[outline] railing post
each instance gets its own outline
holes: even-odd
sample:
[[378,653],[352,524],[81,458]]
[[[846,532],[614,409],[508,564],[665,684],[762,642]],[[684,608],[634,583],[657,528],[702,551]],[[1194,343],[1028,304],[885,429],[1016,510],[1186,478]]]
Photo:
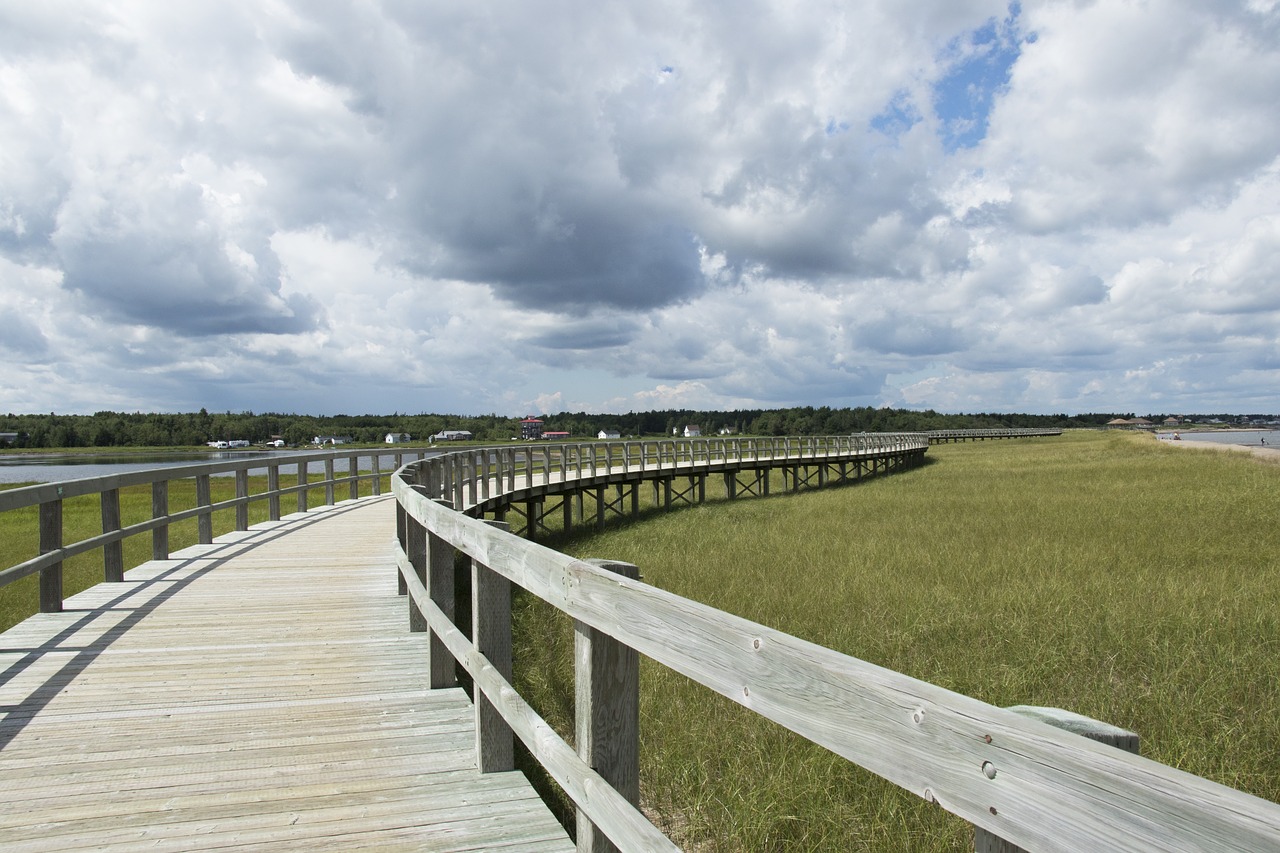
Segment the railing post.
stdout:
[[[426,535],[427,541],[425,575],[424,581],[430,598],[452,623],[455,619],[454,548],[448,541],[427,530]],[[430,637],[428,655],[429,685],[431,689],[453,687],[456,683],[456,670],[454,660],[446,645],[432,632]],[[447,501],[436,501],[443,506],[452,507]]]
[[[427,532],[425,526],[406,512],[404,549],[408,560],[419,580],[430,590],[427,570],[428,558]],[[425,617],[412,597],[408,599],[409,607],[409,632],[419,633],[428,631],[428,624]],[[429,498],[424,488],[415,486],[414,491]]]
[[[372,495],[377,496],[382,495],[381,479],[380,456],[376,451],[371,458],[371,468],[373,477],[372,484]],[[358,457],[352,458],[358,462]]]
[[248,469],[236,470],[235,479],[236,498],[240,501],[236,507],[236,530],[241,531],[247,531],[249,527],[249,516],[248,497],[249,493],[248,474]]
[[[198,538],[199,544],[212,544],[213,536],[212,511],[208,511],[199,514],[197,518]],[[211,503],[210,476],[206,475],[197,475],[195,483],[196,487],[196,504],[200,507],[209,507]]]
[[[484,655],[497,672],[510,684],[512,677],[511,583],[508,579],[473,559],[471,565],[473,642],[478,652]],[[481,773],[504,772],[514,769],[513,732],[482,692],[477,691],[475,697],[476,747],[478,768]],[[503,522],[487,521],[487,525],[509,532],[509,525]]]
[[[164,480],[152,482],[152,519],[158,519],[165,518],[168,514],[168,481]],[[152,529],[152,560],[168,560],[169,552],[168,522]]]
[[325,500],[326,506],[331,506],[335,504],[335,465],[333,457],[329,457],[324,460]]
[[[40,504],[39,515],[39,545],[41,555],[60,549],[63,543],[63,502],[61,498]],[[40,613],[54,613],[63,611],[63,562],[59,561],[40,570],[39,585]]]
[[[578,621],[575,625],[575,730],[578,755],[633,805],[639,806],[639,654],[612,637]],[[583,812],[577,811],[577,851],[601,853],[618,849],[593,825]],[[639,569],[634,565],[617,561],[589,560],[592,564],[635,580],[639,580]]]
[[307,484],[308,480],[308,461],[304,460],[299,460],[297,466],[297,484],[300,488],[297,493],[297,511],[304,514],[308,509],[308,503],[309,505]]
[[[407,547],[408,539],[408,527],[410,519],[402,503],[397,499],[396,503],[397,541],[401,550],[408,556],[410,552]],[[401,572],[397,570],[396,574],[397,580],[397,595],[407,595],[407,585]]]
[[269,493],[268,502],[269,519],[272,521],[279,521],[281,515],[279,490],[280,486],[279,477],[279,465],[272,464],[268,468],[268,489]]
[[358,456],[349,456],[346,460],[348,470],[347,473],[348,491],[349,497],[352,501],[359,499],[359,471]]
[[[103,534],[120,531],[121,521],[118,489],[109,489],[102,492],[100,498]],[[124,578],[123,543],[118,540],[104,545],[104,581],[109,582],[122,582]]]
[[[1122,749],[1133,754],[1139,754],[1140,739],[1138,734],[1101,721],[1058,708],[1027,706],[1014,706],[1007,709],[1025,717],[1043,722],[1060,729],[1078,734],[1093,740]],[[1024,849],[1003,839],[980,827],[975,826],[974,853],[1027,853]]]

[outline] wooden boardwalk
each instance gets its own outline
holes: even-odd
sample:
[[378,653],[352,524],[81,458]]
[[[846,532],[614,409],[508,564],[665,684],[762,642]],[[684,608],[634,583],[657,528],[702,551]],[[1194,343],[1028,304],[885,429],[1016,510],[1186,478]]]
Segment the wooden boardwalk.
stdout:
[[308,849],[571,850],[574,846],[520,773],[479,774],[475,769],[473,707],[460,689],[426,690],[426,635],[407,632],[407,599],[397,596],[394,563],[395,508],[390,498],[374,498],[321,509],[229,535],[132,569],[123,584],[101,584],[67,600],[64,613],[36,615],[0,636],[0,849],[7,851]]

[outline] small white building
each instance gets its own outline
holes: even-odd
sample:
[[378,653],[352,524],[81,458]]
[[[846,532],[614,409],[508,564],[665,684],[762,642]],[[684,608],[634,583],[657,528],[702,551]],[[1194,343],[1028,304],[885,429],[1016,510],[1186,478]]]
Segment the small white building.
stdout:
[[444,430],[432,436],[432,441],[464,441],[473,439],[473,435],[470,431],[460,430]]
[[327,445],[334,446],[350,443],[352,439],[348,436],[315,436],[312,441],[313,445],[323,446]]
[[701,437],[701,432],[699,425],[688,425],[684,427],[683,436],[686,437]]
[[620,431],[606,430],[603,429],[598,432],[597,438],[602,440],[607,439],[620,439]]
[[385,443],[392,444],[409,443],[411,439],[410,435],[407,433],[388,433],[385,437]]

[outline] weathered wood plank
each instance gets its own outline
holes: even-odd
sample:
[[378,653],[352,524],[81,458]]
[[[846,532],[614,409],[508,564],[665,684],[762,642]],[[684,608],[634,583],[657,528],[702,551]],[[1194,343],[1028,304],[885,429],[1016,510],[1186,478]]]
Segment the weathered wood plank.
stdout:
[[289,519],[179,552],[126,573],[123,583],[99,586],[66,600],[65,612],[35,616],[0,636],[0,790],[8,806],[0,815],[0,846],[6,850],[149,849],[463,849],[571,850],[572,844],[520,774],[476,772],[474,708],[461,689],[428,690],[427,635],[406,632],[403,598],[396,596],[393,507],[374,498]]

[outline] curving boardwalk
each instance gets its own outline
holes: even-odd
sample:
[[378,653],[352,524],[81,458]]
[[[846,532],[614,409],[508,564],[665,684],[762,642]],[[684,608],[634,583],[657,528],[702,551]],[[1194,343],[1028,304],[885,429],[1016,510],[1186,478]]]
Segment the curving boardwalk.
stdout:
[[427,690],[426,635],[407,632],[407,602],[396,594],[394,504],[387,498],[370,498],[291,516],[129,570],[123,584],[100,584],[65,601],[65,612],[38,614],[0,636],[0,848],[6,851],[307,849],[570,850],[573,845],[519,772],[480,774],[476,769],[473,705],[460,689]]

